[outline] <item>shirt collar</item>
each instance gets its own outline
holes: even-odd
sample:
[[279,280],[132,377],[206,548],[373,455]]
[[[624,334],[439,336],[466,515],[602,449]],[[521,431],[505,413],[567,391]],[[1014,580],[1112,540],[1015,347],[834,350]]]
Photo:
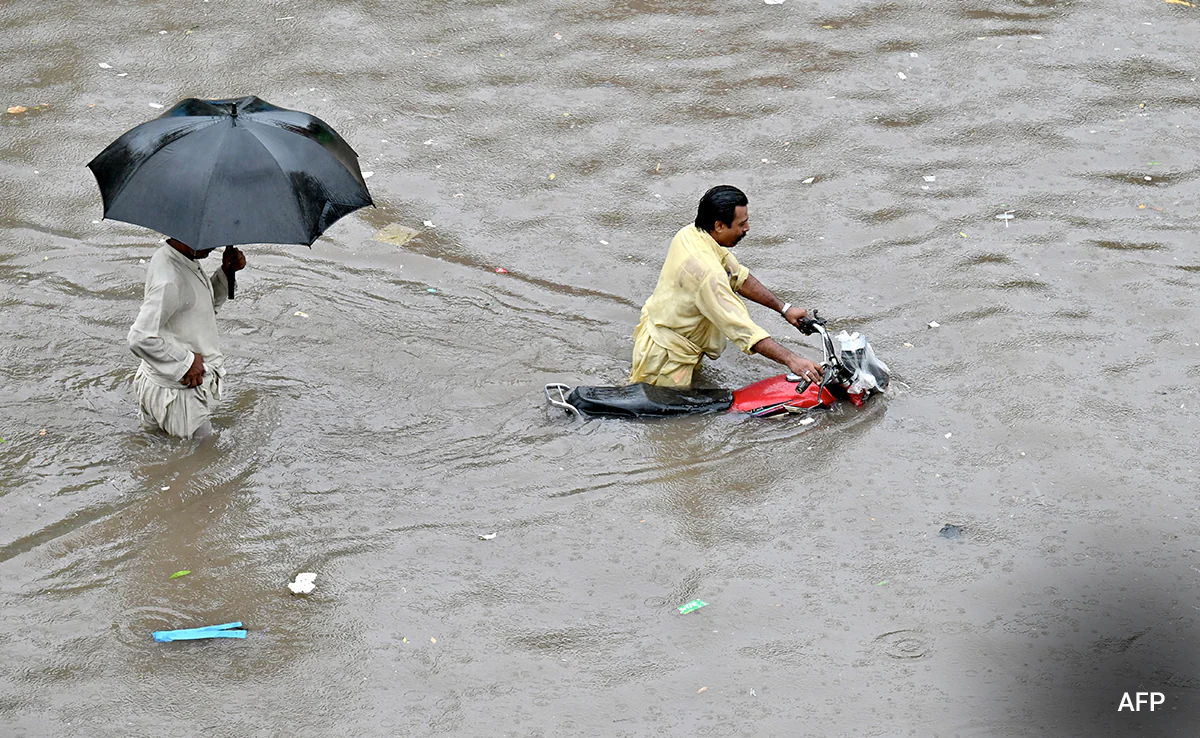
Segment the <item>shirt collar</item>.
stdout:
[[169,244],[164,243],[160,248],[165,249],[168,253],[169,257],[173,259],[178,263],[188,266],[190,268],[199,268],[199,264],[195,259],[187,257]]
[[207,285],[209,283],[207,275],[197,260],[189,258],[174,248],[169,244],[163,244],[162,248],[167,250],[168,254],[168,258],[174,261],[178,265],[199,279]]
[[705,244],[714,254],[723,259],[728,250],[720,244],[706,231],[693,224],[692,229],[700,236],[701,242]]

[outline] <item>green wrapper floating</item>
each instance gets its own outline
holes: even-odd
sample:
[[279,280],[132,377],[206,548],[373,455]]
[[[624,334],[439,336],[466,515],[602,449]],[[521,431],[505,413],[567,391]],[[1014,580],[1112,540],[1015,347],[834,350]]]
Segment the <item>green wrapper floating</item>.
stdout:
[[678,610],[680,614],[687,614],[708,605],[708,603],[698,599],[697,599],[679,607]]

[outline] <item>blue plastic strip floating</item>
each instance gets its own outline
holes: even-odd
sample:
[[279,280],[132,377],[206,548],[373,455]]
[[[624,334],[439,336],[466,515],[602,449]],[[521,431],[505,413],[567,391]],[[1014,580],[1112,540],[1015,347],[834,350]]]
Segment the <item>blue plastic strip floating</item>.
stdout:
[[151,633],[156,642],[167,642],[215,638],[246,638],[248,632],[242,628],[243,623],[239,621],[222,624],[190,629],[184,629],[165,631],[158,631]]

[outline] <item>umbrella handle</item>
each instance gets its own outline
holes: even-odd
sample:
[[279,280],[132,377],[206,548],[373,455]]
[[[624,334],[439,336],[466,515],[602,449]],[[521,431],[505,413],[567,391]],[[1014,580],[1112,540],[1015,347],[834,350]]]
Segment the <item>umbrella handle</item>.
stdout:
[[[236,279],[236,268],[231,270],[225,270],[228,286],[228,292],[227,297],[231,300],[235,298]],[[235,256],[235,262],[238,251],[234,246],[230,245],[225,247],[224,251],[229,253],[230,249]],[[224,262],[221,268],[224,269]],[[223,263],[224,261],[224,252],[223,254]]]

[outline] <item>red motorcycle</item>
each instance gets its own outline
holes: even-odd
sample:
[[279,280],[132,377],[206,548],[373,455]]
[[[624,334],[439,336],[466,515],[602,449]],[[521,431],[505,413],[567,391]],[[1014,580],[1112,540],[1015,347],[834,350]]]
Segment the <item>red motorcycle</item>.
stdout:
[[812,317],[801,321],[800,331],[808,335],[819,334],[822,343],[824,375],[819,383],[809,382],[794,374],[776,375],[736,390],[720,389],[667,388],[642,383],[625,386],[580,386],[573,389],[562,383],[547,384],[544,389],[548,402],[578,417],[610,417],[633,418],[662,417],[721,412],[740,412],[756,417],[770,417],[786,413],[801,414],[818,407],[829,407],[844,400],[861,407],[870,397],[886,390],[890,379],[888,367],[876,357],[865,337],[856,332],[831,337],[814,309]]

